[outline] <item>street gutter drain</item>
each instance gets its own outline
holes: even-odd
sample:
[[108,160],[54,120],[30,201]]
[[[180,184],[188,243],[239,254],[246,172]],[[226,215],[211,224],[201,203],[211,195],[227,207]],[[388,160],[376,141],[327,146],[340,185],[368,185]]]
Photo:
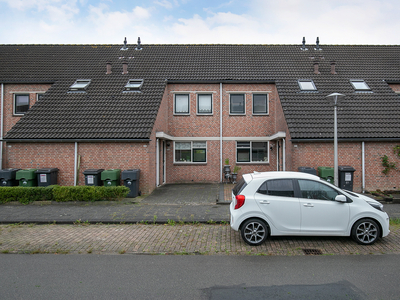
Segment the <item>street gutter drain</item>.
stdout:
[[321,255],[323,254],[321,250],[319,249],[302,249],[306,256],[307,255]]

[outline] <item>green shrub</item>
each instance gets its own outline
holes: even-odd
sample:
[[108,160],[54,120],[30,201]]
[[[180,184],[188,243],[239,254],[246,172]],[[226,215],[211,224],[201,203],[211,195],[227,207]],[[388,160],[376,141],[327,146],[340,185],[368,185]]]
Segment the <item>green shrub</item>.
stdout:
[[16,186],[18,187],[0,187],[0,203],[5,203],[13,201],[19,201],[20,203],[27,204],[34,201],[53,200],[52,186],[46,187],[22,187]]
[[13,201],[19,201],[20,203],[27,204],[34,201],[52,200],[60,202],[77,201],[119,200],[126,197],[129,192],[129,188],[122,186],[112,187],[96,186],[61,186],[53,185],[55,186],[43,187],[0,187],[0,203],[5,203]]

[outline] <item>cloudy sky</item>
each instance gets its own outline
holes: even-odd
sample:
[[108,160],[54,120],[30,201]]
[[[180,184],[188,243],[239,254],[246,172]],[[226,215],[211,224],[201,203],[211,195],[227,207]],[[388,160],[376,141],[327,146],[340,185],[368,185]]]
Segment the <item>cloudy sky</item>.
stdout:
[[395,0],[239,0],[80,0],[0,0],[0,44],[121,44],[126,36],[129,44],[134,44],[140,35],[143,44],[292,44],[300,44],[304,36],[308,44],[314,44],[317,36],[322,44],[400,44],[400,4]]

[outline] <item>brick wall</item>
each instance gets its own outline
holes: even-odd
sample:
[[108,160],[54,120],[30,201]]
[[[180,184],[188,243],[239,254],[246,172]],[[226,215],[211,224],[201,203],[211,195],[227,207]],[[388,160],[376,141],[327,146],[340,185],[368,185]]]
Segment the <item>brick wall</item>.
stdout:
[[[219,139],[220,133],[220,84],[168,84],[163,101],[167,101],[168,121],[168,126],[166,133],[176,138],[203,137],[207,144],[207,164],[178,164],[173,162],[174,149],[172,140],[167,150],[167,182],[218,182],[220,178],[220,143]],[[223,160],[229,158],[232,170],[236,162],[236,144],[235,137],[248,137],[250,142],[252,137],[265,137],[275,134],[279,126],[276,121],[277,113],[277,106],[280,106],[275,85],[271,84],[223,84],[222,93],[223,105],[222,109],[223,121]],[[251,164],[241,163],[237,165],[241,167],[240,174],[256,171],[269,171],[276,170],[276,142],[272,141],[269,145],[274,148],[269,154],[269,164]],[[268,96],[268,115],[253,115],[252,98],[253,92],[265,92]],[[230,93],[245,93],[246,115],[233,115],[229,114]],[[206,92],[212,94],[213,115],[198,115],[196,111],[197,94]],[[188,93],[190,96],[189,115],[174,115],[174,93]]]
[[[388,189],[392,190],[400,188],[400,175],[398,171],[394,170],[390,171],[388,175],[382,173],[383,169],[381,157],[386,154],[392,162],[400,162],[393,153],[393,147],[397,145],[396,143],[374,142],[365,142],[365,189],[368,191],[379,189],[383,190]],[[293,162],[291,170],[297,171],[299,167],[311,167],[316,169],[319,167],[334,167],[334,156],[333,143],[293,143],[292,149],[293,153]],[[347,165],[355,168],[353,183],[353,190],[360,193],[362,189],[362,142],[343,143],[338,142],[338,166]]]

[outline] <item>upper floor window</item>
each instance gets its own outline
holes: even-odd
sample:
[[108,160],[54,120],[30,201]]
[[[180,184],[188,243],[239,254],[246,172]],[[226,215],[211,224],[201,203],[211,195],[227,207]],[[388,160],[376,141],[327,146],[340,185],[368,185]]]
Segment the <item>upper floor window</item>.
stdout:
[[313,81],[314,80],[308,79],[310,80],[299,80],[298,82],[299,86],[302,91],[316,91],[317,89]]
[[241,162],[256,163],[258,162],[267,163],[269,162],[268,153],[268,142],[256,142],[247,141],[243,142],[237,142],[237,162],[239,163]]
[[29,109],[29,103],[30,101],[29,94],[14,94],[14,115],[24,115]]
[[174,114],[189,114],[189,94],[175,94],[174,103]]
[[42,100],[42,99],[44,95],[44,93],[38,93],[37,92],[36,97],[37,102],[38,100]]
[[369,91],[371,90],[369,86],[366,84],[364,80],[350,80],[351,83],[353,87],[356,91]]
[[266,94],[253,94],[253,114],[268,114],[268,95]]
[[143,80],[141,79],[130,79],[126,85],[125,86],[125,90],[128,91],[139,91],[143,84]]
[[212,94],[198,94],[197,101],[197,113],[200,114],[212,114]]
[[230,114],[245,114],[245,94],[230,94]]
[[88,86],[91,82],[91,80],[89,79],[77,79],[74,84],[70,86],[70,91],[85,91]]

